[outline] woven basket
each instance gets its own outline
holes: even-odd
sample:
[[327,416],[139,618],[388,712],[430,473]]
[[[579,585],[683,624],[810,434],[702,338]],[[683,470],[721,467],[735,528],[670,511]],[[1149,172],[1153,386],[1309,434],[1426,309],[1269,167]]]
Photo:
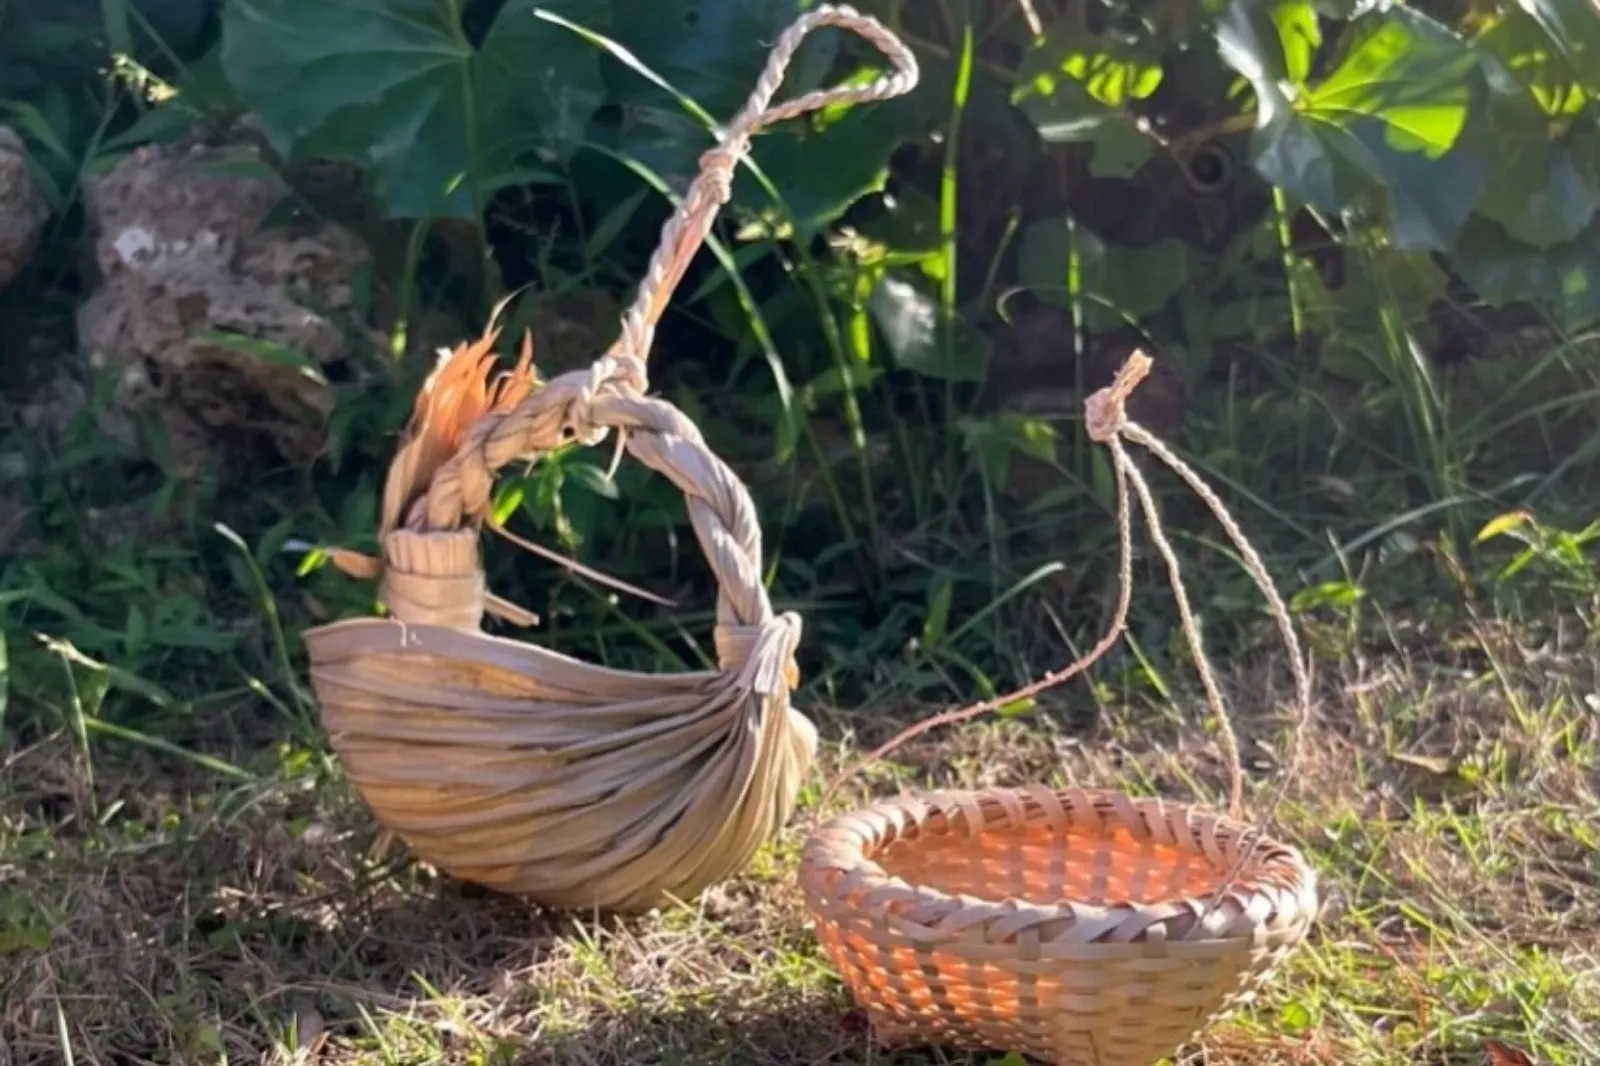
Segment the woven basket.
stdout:
[[[540,383],[532,373],[527,346],[518,368],[489,382],[495,332],[452,353],[427,383],[386,482],[380,531],[381,560],[336,553],[346,571],[378,578],[387,616],[343,620],[306,633],[312,681],[329,741],[377,819],[429,863],[454,876],[554,907],[635,911],[687,898],[735,873],[788,818],[815,753],[816,731],[789,703],[801,619],[774,612],[763,585],[760,530],[749,492],[680,410],[646,394],[645,360],[661,310],[730,193],[734,167],[759,127],[818,108],[886,99],[907,92],[918,80],[915,59],[882,25],[846,7],[822,6],[808,12],[780,37],[749,103],[702,161],[702,169],[668,224],[615,346],[590,367]],[[593,445],[617,433],[633,456],[684,492],[694,530],[718,582],[715,669],[663,676],[610,669],[480,631],[485,609],[516,619],[518,612],[488,594],[479,553],[480,527],[490,520],[492,483],[500,469],[575,444]],[[856,31],[886,55],[894,71],[877,81],[815,91],[775,106],[771,102],[802,37],[823,25]]]
[[821,943],[883,1042],[890,1044],[944,1044],[974,1050],[1015,1050],[1064,1066],[1148,1066],[1173,1052],[1215,1016],[1253,990],[1304,936],[1316,911],[1315,875],[1292,847],[1257,837],[1249,852],[1249,827],[1193,807],[1111,792],[1039,787],[936,793],[884,802],[832,820],[812,835],[804,851],[799,879]]

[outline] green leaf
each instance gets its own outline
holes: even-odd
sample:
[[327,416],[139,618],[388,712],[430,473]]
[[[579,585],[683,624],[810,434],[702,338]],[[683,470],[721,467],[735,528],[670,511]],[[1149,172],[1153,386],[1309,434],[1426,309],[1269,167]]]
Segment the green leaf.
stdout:
[[1365,598],[1365,592],[1360,586],[1344,580],[1337,580],[1304,587],[1292,595],[1289,606],[1295,613],[1304,613],[1326,607],[1339,608],[1350,608]]
[[948,574],[941,574],[930,589],[928,609],[923,621],[922,636],[922,643],[925,648],[933,648],[940,644],[946,634],[953,593],[953,583]]
[[1053,425],[1047,420],[1009,412],[1005,412],[979,418],[963,419],[956,422],[966,450],[978,456],[990,484],[1004,484],[1008,478],[1012,457],[1021,454],[1052,464],[1056,462],[1056,433]]
[[[627,61],[604,64],[607,99],[622,108],[609,138],[612,147],[649,168],[674,188],[683,189],[696,173],[699,156],[714,143],[703,119],[685,106],[684,98],[715,123],[726,123],[742,108],[763,69],[771,43],[795,19],[795,6],[770,0],[612,0],[614,16],[604,21],[591,17],[582,20],[632,57]],[[824,30],[805,41],[779,94],[785,96],[820,84],[819,60],[831,59],[837,52],[839,34]]]
[[591,463],[578,461],[569,461],[564,464],[566,472],[571,478],[573,483],[581,486],[586,490],[600,497],[613,500],[620,499],[620,493],[616,483],[603,469]]
[[[1033,222],[1025,231],[1018,248],[1018,279],[1042,300],[1060,307],[1070,307],[1075,293],[1082,302],[1086,325],[1091,330],[1112,329],[1161,310],[1190,278],[1190,248],[1179,239],[1168,238],[1144,247],[1107,246],[1100,238],[1082,227],[1073,228],[1064,217]],[[1074,252],[1076,256],[1076,281],[1074,277]]]
[[1592,93],[1600,93],[1600,15],[1592,0],[1519,0],[1520,5],[1543,27],[1554,47],[1561,51]]
[[1318,13],[1310,0],[1281,0],[1270,7],[1269,14],[1277,33],[1278,42],[1281,49],[1284,76],[1296,85],[1304,85],[1309,76],[1313,60],[1323,41]]
[[1128,176],[1148,159],[1154,142],[1128,108],[1132,101],[1149,98],[1164,79],[1160,55],[1129,39],[1101,37],[1084,32],[1067,21],[1055,23],[1044,38],[1024,56],[1012,102],[1029,117],[1046,143],[1086,142],[1095,145],[1090,171],[1097,176]]
[[1513,78],[1525,87],[1545,114],[1552,116],[1571,116],[1581,111],[1587,97],[1578,76],[1564,50],[1554,45],[1541,24],[1524,10],[1514,7],[1497,18],[1480,32],[1475,41],[1476,47],[1499,61]]
[[1323,309],[1332,317],[1326,324],[1330,332],[1351,332],[1360,330],[1357,323],[1370,320],[1382,304],[1392,304],[1409,327],[1415,327],[1426,315],[1429,307],[1447,293],[1449,278],[1433,254],[1379,246],[1361,249],[1362,268],[1346,275],[1343,285],[1333,292],[1318,286],[1327,301]]
[[980,382],[986,379],[991,352],[989,341],[962,318],[948,314],[935,299],[901,277],[885,272],[867,299],[867,308],[899,366],[933,378],[952,381]]
[[370,167],[381,200],[392,215],[472,217],[495,174],[516,167],[535,151],[569,154],[602,95],[598,54],[567,30],[534,15],[540,5],[593,19],[608,14],[603,2],[512,0],[502,9],[479,48],[474,48],[463,31],[452,0],[350,0],[336,5],[317,0],[235,0],[224,9],[221,57],[225,72],[242,101],[257,113],[275,145],[292,158],[315,156],[353,158]]
[[1316,1018],[1311,1009],[1305,1004],[1299,1001],[1290,1001],[1284,1005],[1280,1012],[1280,1022],[1288,1033],[1298,1035],[1310,1031],[1316,1023]]
[[[794,22],[802,5],[789,0],[612,0],[613,15],[607,22],[610,37],[633,53],[638,60],[721,122],[727,122],[745,103],[766,63],[773,41]],[[779,93],[787,97],[820,87],[844,37],[841,31],[825,30],[806,38]],[[633,102],[660,103],[659,90],[643,91],[648,84],[629,73],[612,85]],[[599,19],[574,15],[574,20],[598,27]]]
[[1426,342],[1433,332],[1428,309],[1446,293],[1450,279],[1433,254],[1380,246],[1361,248],[1347,260],[1350,265],[1340,286],[1330,290],[1312,260],[1297,256],[1291,261],[1290,274],[1303,327],[1321,338],[1321,367],[1330,376],[1354,382],[1371,381],[1374,353],[1372,327],[1388,310],[1395,314],[1402,328]]
[[227,330],[206,329],[196,333],[195,339],[244,355],[268,364],[295,371],[317,385],[328,385],[319,365],[309,356],[297,349],[279,342]]
[[1502,225],[1514,237],[1537,248],[1552,248],[1577,238],[1600,210],[1600,189],[1587,179],[1572,151],[1564,144],[1551,145],[1539,138],[1506,138],[1506,165],[1497,166],[1478,213]]
[[[772,42],[795,20],[797,4],[777,0],[614,0],[616,14],[606,37],[671,88],[667,89],[624,63],[607,63],[605,73],[610,99],[623,107],[609,139],[616,150],[649,168],[679,191],[695,176],[701,154],[712,145],[712,135],[690,106],[725,124],[742,109],[765,67]],[[905,98],[858,107],[842,108],[789,120],[760,135],[752,145],[752,159],[767,177],[802,241],[821,231],[861,197],[884,188],[890,155],[905,141],[922,133],[927,124],[913,99]],[[829,78],[844,41],[859,49],[852,35],[830,28],[806,38],[777,95],[785,99],[822,86]],[[741,166],[734,177],[733,204],[760,214],[773,210],[772,196],[748,167]],[[870,61],[844,80],[872,80],[882,72],[883,60],[868,48]]]
[[1323,81],[1289,96],[1290,64],[1277,29],[1261,8],[1247,0],[1234,0],[1218,20],[1217,39],[1222,58],[1249,80],[1258,98],[1258,121],[1252,140],[1252,161],[1261,175],[1304,203],[1333,216],[1360,206],[1385,205],[1391,241],[1400,248],[1447,250],[1481,196],[1488,175],[1485,160],[1455,149],[1468,120],[1475,95],[1484,90],[1477,56],[1456,33],[1412,9],[1398,6],[1360,20],[1354,44]]
[[1497,55],[1484,48],[1479,55],[1488,89],[1486,104],[1477,110],[1462,146],[1489,161],[1488,181],[1476,212],[1502,225],[1512,236],[1536,247],[1547,248],[1575,239],[1600,209],[1600,189],[1580,165],[1580,158],[1596,158],[1593,145],[1579,134],[1571,134],[1561,141],[1551,140],[1556,127],[1532,89],[1519,80]]
[[1135,39],[1124,37],[1103,37],[1083,31],[1065,19],[1052,25],[1045,37],[1027,53],[1018,72],[1019,102],[1027,113],[1031,105],[1042,108],[1047,116],[1055,93],[1064,89],[1075,98],[1092,100],[1104,108],[1124,108],[1132,100],[1149,98],[1161,84],[1163,75],[1160,56]]
[[1096,126],[1091,138],[1094,148],[1089,164],[1089,172],[1092,177],[1113,178],[1127,178],[1140,169],[1152,155],[1153,140],[1136,121],[1120,116],[1110,118]]
[[1503,227],[1486,219],[1473,218],[1463,231],[1451,261],[1457,273],[1484,299],[1499,305],[1528,300],[1544,304],[1567,330],[1574,331],[1600,324],[1600,221],[1593,222],[1574,240],[1549,248],[1537,248],[1514,239]]
[[[793,224],[796,238],[805,241],[825,229],[861,198],[883,190],[888,176],[888,159],[894,150],[921,131],[912,101],[901,99],[851,109],[838,119],[816,128],[804,118],[796,119],[760,138],[753,149],[754,159],[772,185]],[[740,167],[733,189],[733,203],[758,210],[772,201],[748,167]]]
[[1494,538],[1506,535],[1534,522],[1533,516],[1525,511],[1515,511],[1501,514],[1485,523],[1475,535],[1475,543],[1481,543]]

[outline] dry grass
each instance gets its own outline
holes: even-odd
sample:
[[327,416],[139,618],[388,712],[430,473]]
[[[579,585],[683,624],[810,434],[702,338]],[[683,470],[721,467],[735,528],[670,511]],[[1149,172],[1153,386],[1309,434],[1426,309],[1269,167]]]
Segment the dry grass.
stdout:
[[[396,855],[369,861],[374,829],[322,757],[290,752],[255,784],[234,787],[142,759],[98,764],[93,794],[71,744],[57,738],[7,755],[0,784],[0,1064],[308,1063],[750,1064],[987,1062],[929,1050],[877,1051],[810,937],[791,875],[806,816],[741,878],[682,908],[635,921],[554,916],[441,879]],[[1262,1003],[1215,1026],[1176,1061],[1195,1066],[1483,1064],[1495,1039],[1547,1066],[1600,1063],[1600,717],[1593,657],[1531,652],[1489,631],[1451,668],[1417,665],[1397,653],[1331,670],[1297,780],[1279,811],[1280,830],[1303,846],[1323,876],[1328,910],[1312,939]],[[895,767],[879,767],[846,802],[905,783],[974,783],[1054,779],[1216,799],[1220,775],[1204,725],[1168,709],[1109,708],[1091,732],[1072,734],[1051,715],[975,726],[903,749]],[[1272,712],[1240,710],[1247,756],[1261,771],[1286,758],[1286,724]],[[893,723],[832,718],[824,732],[877,740]],[[826,752],[830,773],[855,746],[836,740]],[[1234,690],[1267,689],[1258,676]]]

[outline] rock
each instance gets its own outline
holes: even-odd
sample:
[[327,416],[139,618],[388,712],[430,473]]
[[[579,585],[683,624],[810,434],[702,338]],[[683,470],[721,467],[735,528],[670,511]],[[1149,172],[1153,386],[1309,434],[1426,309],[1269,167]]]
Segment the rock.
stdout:
[[94,367],[116,370],[117,384],[103,423],[107,432],[132,443],[140,423],[153,419],[163,432],[167,465],[175,476],[195,477],[208,469],[251,462],[263,442],[289,463],[307,463],[322,450],[334,398],[329,380],[352,377],[352,338],[368,330],[357,314],[356,277],[371,258],[366,246],[345,228],[323,220],[266,228],[270,215],[291,191],[251,146],[188,145],[138,149],[85,188],[85,208],[93,235],[98,285],[78,314],[79,345]]
[[28,153],[20,137],[10,127],[0,126],[0,289],[5,288],[18,276],[37,250],[40,237],[49,215],[48,207],[34,186],[28,166]]
[[55,440],[63,434],[73,418],[88,402],[87,391],[82,384],[67,374],[58,373],[30,395],[18,407],[21,425],[40,439]]

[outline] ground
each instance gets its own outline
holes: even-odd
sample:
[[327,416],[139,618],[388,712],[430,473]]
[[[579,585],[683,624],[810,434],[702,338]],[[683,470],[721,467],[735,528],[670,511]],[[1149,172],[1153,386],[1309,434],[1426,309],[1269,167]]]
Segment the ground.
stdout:
[[[1002,1057],[877,1047],[813,940],[793,875],[810,808],[740,878],[677,910],[626,920],[552,914],[436,876],[395,848],[376,854],[376,830],[324,752],[281,747],[248,779],[228,780],[187,760],[94,749],[92,762],[63,734],[10,753],[0,778],[0,957],[0,1062],[102,1064],[158,1062],[643,1064],[986,1063]],[[1276,825],[1315,865],[1325,909],[1309,940],[1258,1003],[1219,1021],[1173,1060],[1191,1066],[1290,1064],[1569,1066],[1600,1061],[1600,717],[1596,662],[1553,639],[1530,648],[1502,624],[1475,624],[1449,641],[1449,662],[1390,649],[1349,649],[1319,671],[1319,702]],[[1053,711],[926,736],[846,790],[841,805],[908,785],[1056,780],[1215,801],[1220,774],[1208,728],[1197,711],[1106,705],[1092,729],[1069,729]],[[1230,679],[1258,802],[1271,791],[1270,773],[1289,759],[1282,682],[1250,673]],[[819,778],[894,727],[893,717],[816,710],[825,738]]]

